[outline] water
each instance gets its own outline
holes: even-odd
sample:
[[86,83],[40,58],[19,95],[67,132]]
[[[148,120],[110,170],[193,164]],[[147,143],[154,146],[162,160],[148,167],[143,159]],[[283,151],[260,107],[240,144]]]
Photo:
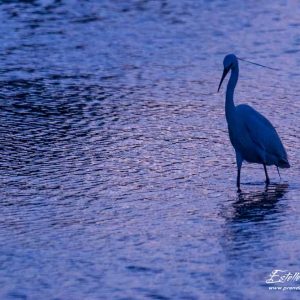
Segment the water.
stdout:
[[[240,1],[107,1],[2,1],[0,7],[0,82],[0,169],[1,214],[0,219],[0,299],[286,299],[299,299],[298,292],[270,291],[265,282],[271,271],[278,268],[300,273],[299,169],[300,158],[299,127],[300,64],[299,7],[292,1],[248,1],[244,4]],[[236,171],[234,153],[229,141],[224,113],[224,86],[220,93],[215,93],[221,76],[223,55],[231,52],[248,59],[281,69],[277,72],[241,63],[236,103],[247,102],[268,117],[276,127],[287,149],[292,169],[281,171],[283,179],[279,180],[276,170],[269,167],[272,184],[265,191],[263,167],[256,165],[244,165],[242,172],[242,195],[237,195],[235,185]]]

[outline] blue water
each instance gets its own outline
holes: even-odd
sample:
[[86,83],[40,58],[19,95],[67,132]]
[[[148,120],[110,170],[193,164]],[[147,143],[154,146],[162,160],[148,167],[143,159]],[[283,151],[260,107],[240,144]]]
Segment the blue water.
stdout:
[[[291,1],[167,1],[52,0],[28,1],[0,1],[0,181],[0,299],[260,299],[299,299],[299,291],[271,291],[265,281],[275,268],[300,273],[300,204],[299,200],[300,150],[299,136],[300,98],[300,24],[298,3]],[[281,172],[281,182],[274,167],[268,169],[272,184],[265,190],[263,166],[246,164],[242,168],[242,195],[237,195],[235,186],[236,174],[234,151],[229,141],[224,113],[224,86],[220,93],[216,93],[222,71],[223,56],[232,52],[242,57],[279,69],[275,72],[240,62],[240,78],[235,95],[236,103],[248,103],[269,118],[276,128],[287,150],[292,168]]]

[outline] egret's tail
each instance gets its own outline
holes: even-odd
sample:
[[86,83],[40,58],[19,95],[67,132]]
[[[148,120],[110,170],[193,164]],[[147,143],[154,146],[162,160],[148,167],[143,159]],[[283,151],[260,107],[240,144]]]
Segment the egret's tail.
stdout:
[[290,168],[290,165],[287,159],[281,158],[278,162],[277,167],[284,168]]

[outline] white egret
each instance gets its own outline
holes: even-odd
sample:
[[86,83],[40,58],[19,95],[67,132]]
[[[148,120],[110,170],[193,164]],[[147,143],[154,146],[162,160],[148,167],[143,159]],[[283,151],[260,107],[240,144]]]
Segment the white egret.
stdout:
[[267,166],[274,165],[281,168],[289,168],[290,166],[285,149],[273,125],[261,114],[248,105],[244,104],[235,106],[233,98],[235,88],[238,80],[239,70],[238,58],[234,54],[230,54],[225,57],[223,62],[224,68],[223,74],[218,88],[218,92],[226,75],[231,71],[230,78],[227,85],[226,94],[225,111],[230,140],[235,150],[237,167],[237,188],[240,193],[240,177],[242,164],[244,160],[248,162],[262,164],[264,168],[266,179],[266,184],[270,183],[269,177],[267,171]]

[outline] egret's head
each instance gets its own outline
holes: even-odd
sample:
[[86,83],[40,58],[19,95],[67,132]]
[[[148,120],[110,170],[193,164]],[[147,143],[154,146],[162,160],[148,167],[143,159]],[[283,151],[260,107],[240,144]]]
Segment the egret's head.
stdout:
[[218,90],[218,92],[221,86],[223,81],[230,70],[236,68],[238,65],[238,61],[237,57],[233,54],[228,54],[230,55],[226,55],[223,61],[224,68],[221,80],[219,85]]

